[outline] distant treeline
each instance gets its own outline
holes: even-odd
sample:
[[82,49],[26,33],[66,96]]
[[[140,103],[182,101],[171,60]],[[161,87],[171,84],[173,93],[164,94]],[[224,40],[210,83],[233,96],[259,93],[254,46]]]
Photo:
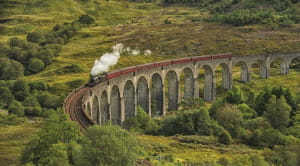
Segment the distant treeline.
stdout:
[[259,1],[247,0],[241,1],[243,0],[164,0],[164,4],[184,4],[207,9],[214,15],[208,19],[210,21],[221,22],[237,26],[253,24],[265,24],[273,26],[280,25],[300,24],[300,8],[297,3],[300,2],[299,0],[265,0]]

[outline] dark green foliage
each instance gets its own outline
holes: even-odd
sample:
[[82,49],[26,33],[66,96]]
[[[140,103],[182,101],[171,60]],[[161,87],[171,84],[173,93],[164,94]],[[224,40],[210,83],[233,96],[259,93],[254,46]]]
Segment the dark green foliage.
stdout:
[[2,114],[0,114],[0,125],[16,125],[24,123],[26,121],[28,120],[23,117],[19,117],[13,114],[6,115]]
[[14,84],[12,88],[12,91],[14,95],[15,99],[19,100],[17,101],[23,101],[28,95],[29,97],[30,92],[30,88],[27,83],[26,81],[22,80],[17,80]]
[[272,127],[271,125],[265,118],[261,117],[258,117],[254,119],[244,120],[243,122],[243,126],[245,129],[253,131],[254,130],[260,128],[267,129]]
[[0,58],[0,79],[3,80],[14,80],[22,76],[23,76],[24,70],[23,65],[16,61],[8,59],[9,58]]
[[30,32],[32,33],[28,33],[27,37],[27,41],[35,43],[41,43],[44,39],[45,35],[41,32]]
[[14,98],[13,94],[10,91],[7,87],[0,87],[0,108],[7,108]]
[[137,109],[137,116],[127,119],[124,121],[123,126],[125,129],[130,130],[137,132],[148,134],[156,134],[158,131],[159,127],[157,123],[147,115],[147,113],[139,106]]
[[77,165],[84,165],[88,166],[99,165],[116,165],[129,166],[134,165],[140,151],[139,145],[135,137],[125,130],[124,130],[117,126],[104,125],[100,127],[98,126],[94,126],[88,129],[87,134],[87,139],[83,145],[83,149],[82,150],[80,163]]
[[72,64],[70,65],[56,70],[57,75],[58,74],[66,74],[75,73],[79,73],[83,71],[81,67],[79,65],[75,64]]
[[17,101],[13,100],[10,104],[8,108],[9,113],[12,114],[19,116],[24,116],[24,109],[21,103]]
[[29,85],[31,90],[35,90],[44,91],[48,90],[48,86],[47,83],[46,83],[42,81],[35,81],[31,82],[27,85]]
[[45,65],[49,65],[54,59],[55,55],[55,50],[47,48],[45,49],[41,49],[38,54],[38,58],[42,60],[43,61]]
[[40,104],[42,107],[51,108],[57,108],[61,103],[60,98],[58,96],[51,94],[48,92],[42,92],[42,93],[38,95],[38,100]]
[[247,104],[241,104],[237,105],[237,107],[241,112],[243,116],[243,119],[252,119],[256,117],[257,115],[256,111],[248,106]]
[[77,126],[72,122],[68,121],[62,110],[58,110],[58,111],[49,115],[41,129],[34,138],[30,141],[26,147],[25,151],[23,152],[22,161],[24,163],[32,163],[35,165],[59,165],[63,164],[64,165],[69,162],[73,164],[72,161],[77,156],[73,153],[74,145],[78,141],[79,137],[79,130]]
[[229,132],[225,130],[222,131],[224,132],[221,132],[218,136],[218,140],[219,142],[227,145],[231,144],[232,140],[231,136]]
[[83,15],[79,17],[79,21],[82,25],[83,24],[89,25],[94,23],[95,21],[95,19],[88,15]]
[[209,110],[209,113],[211,117],[215,119],[216,117],[216,112],[224,107],[225,103],[223,99],[217,98],[215,102],[214,102],[212,106]]
[[276,146],[274,150],[275,151],[269,151],[265,153],[264,154],[265,158],[270,164],[279,165],[296,166],[300,165],[299,164],[299,160],[298,162],[296,153],[293,152],[286,148],[282,146]]
[[249,141],[248,140],[248,144],[256,146],[258,146],[272,148],[276,145],[284,145],[288,143],[288,141],[287,137],[280,133],[280,131],[273,129],[261,130],[263,129],[256,129],[252,134]]
[[24,101],[23,102],[23,106],[25,107],[25,111],[26,115],[39,116],[41,116],[42,110],[42,109],[36,97],[32,95],[31,95],[27,97],[26,97]]
[[216,112],[216,119],[220,125],[221,125],[225,128],[234,136],[238,136],[239,135],[239,131],[238,131],[241,125],[242,120],[243,118],[241,113],[236,107],[228,105],[225,105],[224,107]]
[[189,98],[189,99],[181,101],[179,104],[179,106],[180,106],[184,109],[182,110],[187,110],[199,108],[199,107],[204,106],[204,102],[202,98]]
[[45,65],[43,61],[39,59],[35,58],[32,58],[29,60],[28,69],[31,73],[37,73],[41,71],[45,68]]
[[284,97],[282,96],[277,100],[275,96],[273,95],[270,99],[266,107],[267,107],[267,109],[264,115],[268,120],[273,127],[273,128],[283,130],[287,127],[290,121],[290,116],[291,108],[286,102]]
[[211,121],[207,110],[205,109],[201,109],[199,110],[180,112],[175,116],[171,116],[166,118],[162,120],[161,133],[165,135],[171,135],[180,134],[189,135],[193,134],[204,135],[211,135],[214,131],[215,127],[217,129],[216,125]]
[[240,104],[244,102],[244,96],[243,91],[239,88],[241,87],[233,87],[226,95],[224,99],[227,103],[234,104]]
[[86,81],[82,79],[75,79],[77,80],[73,80],[69,82],[68,81],[68,85],[73,88],[76,88],[84,84],[85,82],[86,84]]

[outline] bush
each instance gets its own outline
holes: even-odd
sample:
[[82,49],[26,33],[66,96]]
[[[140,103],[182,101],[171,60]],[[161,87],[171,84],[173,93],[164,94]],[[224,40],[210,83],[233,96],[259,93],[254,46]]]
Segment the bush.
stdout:
[[288,139],[282,134],[277,130],[273,129],[269,129],[265,130],[261,129],[256,129],[252,134],[248,143],[249,144],[251,145],[265,147],[272,148],[276,145],[284,145],[288,143]]
[[36,97],[31,95],[27,97],[26,97],[24,101],[23,102],[23,106],[25,107],[25,111],[26,115],[37,116],[41,116],[42,112],[42,109]]
[[218,141],[221,143],[228,145],[232,143],[232,139],[230,133],[228,131],[224,130],[223,129],[223,133],[222,131],[218,136]]
[[60,98],[58,96],[51,94],[48,92],[43,92],[38,96],[38,100],[40,104],[42,107],[51,108],[56,108],[61,104],[60,102]]
[[49,65],[54,59],[56,52],[56,51],[52,49],[47,48],[45,49],[40,50],[38,54],[38,58],[42,60],[43,61],[45,65]]
[[31,58],[29,62],[28,67],[27,67],[30,72],[33,73],[37,73],[41,71],[45,68],[45,65],[43,61],[39,59],[35,58]]
[[44,34],[41,32],[30,32],[32,33],[28,33],[27,36],[27,41],[35,43],[41,43],[44,39]]
[[225,105],[222,109],[216,112],[216,119],[220,125],[221,125],[225,128],[230,131],[231,134],[234,134],[238,127],[239,128],[241,126],[242,118],[243,120],[241,112],[234,106],[229,105]]
[[10,91],[7,87],[0,87],[0,109],[1,107],[3,108],[7,108],[14,98],[13,94]]
[[18,116],[24,116],[24,109],[21,103],[17,101],[13,100],[10,104],[8,108],[9,113],[14,114]]
[[243,116],[243,119],[252,119],[256,117],[257,115],[256,111],[251,108],[246,104],[241,104],[237,105],[237,107],[241,112]]
[[89,25],[94,23],[95,22],[94,18],[90,17],[92,16],[87,15],[83,15],[79,17],[79,21],[82,25],[83,24]]
[[159,127],[157,123],[152,119],[151,119],[145,111],[139,106],[138,105],[137,112],[137,116],[127,119],[124,121],[123,126],[125,129],[130,130],[137,132],[149,134],[157,134]]
[[199,134],[200,135],[211,135],[214,131],[214,126],[215,126],[212,121],[211,121],[207,110],[205,109],[201,109],[199,110],[180,112],[174,116],[167,117],[162,120],[161,125],[161,134],[166,135],[184,134],[185,135]]
[[244,102],[245,101],[244,97],[243,92],[240,88],[241,87],[233,87],[226,95],[224,99],[225,101],[231,104],[240,104]]
[[129,166],[134,165],[141,150],[138,143],[136,138],[128,132],[124,130],[117,126],[104,125],[100,127],[96,126],[90,127],[87,132],[87,141],[83,145],[82,152],[80,156],[81,158],[79,165],[85,165],[89,166],[96,165],[116,165]]
[[26,81],[22,80],[16,80],[18,81],[14,82],[14,84],[12,88],[12,92],[13,92],[15,98],[19,101],[23,101],[26,97],[30,95],[30,88],[27,83]]
[[0,58],[0,79],[3,80],[15,80],[24,75],[24,68],[22,64],[16,61],[8,59],[9,58]]
[[30,86],[31,91],[35,90],[44,91],[48,90],[48,84],[42,81],[32,81],[34,82],[30,82],[28,85]]

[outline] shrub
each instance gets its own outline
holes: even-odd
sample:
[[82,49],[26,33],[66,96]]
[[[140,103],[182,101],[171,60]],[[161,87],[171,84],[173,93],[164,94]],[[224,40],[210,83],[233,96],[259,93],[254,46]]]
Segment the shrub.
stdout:
[[28,33],[27,36],[27,41],[35,43],[39,43],[43,41],[44,39],[44,34],[41,32],[30,32],[32,33]]
[[94,18],[90,17],[92,16],[87,15],[83,15],[79,17],[79,21],[82,25],[83,24],[89,25],[94,23],[95,22]]
[[214,131],[214,126],[216,127],[210,119],[209,115],[206,109],[201,109],[199,110],[180,112],[174,116],[167,117],[162,120],[161,125],[161,133],[164,135],[171,135],[180,134],[189,135],[194,134],[205,135],[209,135],[213,133]]
[[30,72],[33,73],[37,73],[41,71],[45,68],[45,65],[43,61],[39,59],[35,58],[31,58],[29,62],[28,67],[27,67]]
[[27,85],[29,85],[32,92],[32,90],[36,90],[43,91],[48,90],[48,84],[42,81],[32,81],[34,82],[31,82]]
[[58,96],[51,94],[48,92],[43,92],[38,96],[38,100],[40,104],[42,107],[51,108],[56,108],[61,104],[60,102],[60,98]]
[[18,116],[24,116],[24,109],[21,103],[17,101],[13,100],[10,104],[8,108],[9,113],[14,114]]
[[223,133],[222,131],[218,136],[218,141],[221,143],[228,145],[232,143],[232,139],[230,133],[228,131],[224,130],[223,129]]
[[136,138],[133,135],[117,126],[104,125],[100,127],[96,126],[90,127],[87,132],[87,141],[83,145],[82,152],[80,156],[82,158],[79,161],[78,165],[86,165],[90,166],[95,165],[118,165],[127,166],[134,165],[141,150],[138,143]]
[[131,130],[137,132],[149,134],[156,134],[158,131],[159,127],[157,123],[152,119],[151,119],[145,111],[139,106],[138,105],[137,112],[137,116],[128,119],[127,118],[123,124],[123,127],[128,130]]
[[23,106],[25,107],[25,111],[26,115],[39,116],[41,116],[41,113],[42,109],[36,97],[31,95],[27,97],[26,97],[24,101],[23,102]]
[[3,80],[15,80],[20,77],[24,75],[24,68],[22,64],[16,61],[8,59],[9,58],[0,58],[0,79]]
[[13,87],[12,86],[12,91],[14,95],[15,98],[19,101],[23,101],[26,97],[30,95],[30,88],[27,83],[26,81],[22,80],[17,80],[16,82],[15,80]]
[[227,102],[233,104],[239,104],[243,103],[245,99],[244,98],[243,91],[239,88],[241,87],[233,87],[226,95],[224,99]]
[[8,107],[11,102],[13,101],[14,97],[13,95],[7,87],[0,87],[0,109],[1,107],[4,108]]

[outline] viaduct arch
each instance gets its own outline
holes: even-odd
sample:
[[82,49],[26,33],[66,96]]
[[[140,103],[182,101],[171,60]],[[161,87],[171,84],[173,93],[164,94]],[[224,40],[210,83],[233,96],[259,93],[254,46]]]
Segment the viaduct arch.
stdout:
[[[168,110],[176,110],[179,102],[191,98],[197,98],[200,96],[199,92],[200,88],[199,84],[204,85],[203,90],[203,98],[207,101],[213,101],[216,96],[216,68],[220,66],[222,69],[222,87],[225,89],[232,89],[232,77],[233,67],[239,66],[240,77],[240,81],[247,82],[251,80],[251,73],[254,66],[259,67],[259,71],[260,77],[265,79],[269,78],[271,66],[274,61],[280,62],[280,69],[275,68],[282,74],[286,76],[289,72],[289,67],[293,60],[300,57],[300,53],[279,53],[277,54],[239,56],[233,56],[229,54],[206,56],[192,57],[152,63],[138,66],[131,67],[108,73],[110,78],[91,87],[89,91],[82,96],[82,109],[84,113],[93,123],[102,125],[109,120],[116,124],[121,125],[124,120],[136,115],[138,106],[144,109],[147,114],[152,117],[164,115]],[[204,81],[199,81],[199,71],[204,71]],[[180,87],[180,81],[183,84],[182,91]]]

